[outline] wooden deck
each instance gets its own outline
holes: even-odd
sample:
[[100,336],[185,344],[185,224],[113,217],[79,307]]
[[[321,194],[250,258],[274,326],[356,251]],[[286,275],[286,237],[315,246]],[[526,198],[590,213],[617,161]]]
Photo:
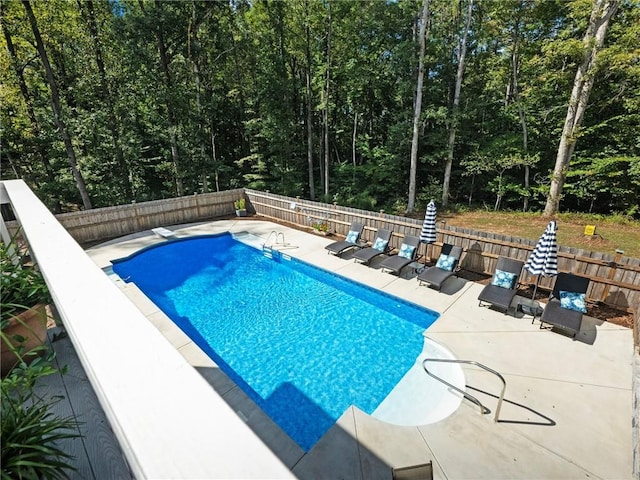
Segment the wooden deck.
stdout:
[[73,464],[77,470],[67,472],[67,478],[87,480],[93,479],[98,480],[112,479],[123,480],[133,478],[117,440],[71,343],[61,327],[49,328],[49,343],[55,351],[59,371],[67,367],[66,373],[43,378],[41,384],[44,394],[62,399],[55,405],[53,413],[61,417],[75,417],[79,423],[79,431],[82,437],[65,440],[62,444],[62,449],[75,457]]

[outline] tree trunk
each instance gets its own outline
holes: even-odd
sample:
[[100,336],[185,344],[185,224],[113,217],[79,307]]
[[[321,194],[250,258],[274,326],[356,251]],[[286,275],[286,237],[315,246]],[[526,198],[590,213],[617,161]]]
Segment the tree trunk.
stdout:
[[215,139],[216,134],[213,134],[213,125],[212,128],[211,136],[212,156],[215,170],[215,174],[216,192],[220,191],[218,168],[217,156],[216,152]]
[[[518,49],[519,19],[516,19],[516,24],[514,28],[512,53],[511,57],[512,71],[513,96],[518,110],[519,119],[521,124],[523,137],[523,156],[527,157],[528,149],[528,132],[525,113],[519,94],[518,77],[518,66],[519,62]],[[524,186],[526,191],[529,192],[530,182],[530,168],[527,163],[524,167]],[[523,211],[527,212],[529,198],[526,194],[523,200]]]
[[591,89],[595,80],[595,74],[597,55],[603,46],[606,32],[610,20],[618,8],[618,0],[595,0],[586,33],[583,40],[585,48],[585,55],[582,63],[576,73],[568,107],[567,113],[557,153],[556,161],[544,212],[544,217],[550,217],[558,213],[561,196],[569,165],[579,133]]
[[329,110],[330,88],[331,53],[331,21],[331,4],[329,1],[328,6],[328,22],[326,64],[326,69],[325,88],[323,114],[324,134],[324,190],[325,200],[329,195],[329,169],[330,157],[329,134]]
[[62,118],[62,113],[57,85],[53,73],[39,30],[36,19],[30,4],[29,0],[23,0],[22,3],[25,9],[36,43],[37,50],[45,70],[46,78],[50,88],[51,100],[55,123],[64,143],[68,158],[68,162],[78,190],[80,194],[85,210],[92,209],[92,205],[91,200],[88,194],[84,180],[78,168],[74,148],[65,124]]
[[354,114],[353,126],[352,135],[352,167],[353,165],[352,181],[353,187],[355,187],[356,181],[356,169],[357,165],[356,150],[357,131],[358,123],[358,119],[359,115],[357,111],[355,111]]
[[428,31],[430,0],[424,0],[421,18],[419,41],[420,48],[419,55],[418,76],[417,81],[413,122],[413,129],[410,162],[409,192],[408,197],[407,213],[412,213],[414,209],[416,192],[416,179],[418,156],[419,130],[422,99],[422,94],[424,75],[424,61]]
[[[44,168],[47,180],[52,185],[55,181],[55,174],[51,164],[41,141],[41,132],[40,128],[22,69],[20,66],[19,61],[12,38],[4,17],[4,10],[0,8],[0,20],[8,50],[10,55],[10,59],[18,80],[19,88],[26,106],[27,112],[31,126],[31,128],[35,141],[35,150]],[[56,197],[54,208],[56,213],[61,213],[61,206],[59,201]],[[12,165],[15,171],[17,165]]]
[[459,46],[458,65],[454,97],[450,121],[450,127],[448,143],[448,153],[443,182],[442,204],[443,208],[448,206],[451,173],[454,156],[455,140],[457,131],[458,117],[458,109],[460,98],[460,94],[464,71],[467,45],[467,37],[471,22],[473,4],[473,0],[469,0],[464,32]]
[[311,77],[312,73],[311,60],[312,62],[310,43],[309,10],[309,0],[305,0],[305,6],[306,24],[305,29],[306,43],[305,47],[306,61],[305,75],[306,79],[306,122],[307,144],[307,159],[308,171],[309,193],[311,200],[315,200],[315,195],[313,159],[313,137],[312,94],[312,88]]
[[[94,45],[96,61],[100,77],[100,89],[102,99],[106,102],[107,108],[107,121],[108,127],[111,133],[112,141],[118,167],[120,171],[118,176],[121,180],[126,197],[130,200],[135,200],[131,180],[132,174],[125,160],[124,153],[121,146],[118,123],[116,118],[112,95],[109,86],[103,59],[102,52],[101,43],[98,31],[92,0],[86,0],[87,13],[87,20],[91,37]],[[82,10],[82,2],[78,0],[78,6]]]
[[[173,83],[171,73],[169,67],[169,61],[166,44],[165,43],[161,24],[156,24],[155,30],[160,59],[161,68],[164,76],[166,95],[166,107],[169,126],[168,131],[169,135],[172,161],[174,166],[174,171],[176,190],[177,196],[182,196],[184,192],[179,154],[179,147],[177,141],[177,124],[173,107],[170,98],[169,98],[173,88]],[[139,0],[139,4],[142,11],[146,13],[143,1]],[[154,4],[156,9],[159,9],[161,4],[156,0]]]
[[[207,160],[207,147],[206,143],[207,137],[210,134],[213,144],[215,137],[213,121],[212,120],[209,133],[205,125],[205,121],[206,115],[202,104],[203,88],[202,78],[200,74],[199,54],[200,48],[200,44],[199,33],[203,20],[198,18],[195,4],[191,4],[191,16],[187,28],[187,54],[192,70],[195,89],[195,98],[198,115],[198,141],[200,152],[200,161],[198,165],[202,170],[202,193],[208,193],[209,189],[208,183],[208,170],[210,166]],[[205,98],[209,97],[214,94],[204,89],[204,94]],[[213,168],[217,168],[217,164],[215,156],[212,159]],[[213,152],[215,155],[215,147]]]

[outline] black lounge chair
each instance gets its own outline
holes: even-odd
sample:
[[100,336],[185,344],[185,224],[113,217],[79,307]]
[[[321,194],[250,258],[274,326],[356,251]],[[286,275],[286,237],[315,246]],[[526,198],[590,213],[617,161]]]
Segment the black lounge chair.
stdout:
[[445,243],[442,248],[440,258],[436,265],[422,271],[417,277],[419,285],[426,283],[431,287],[440,290],[444,282],[449,278],[454,275],[457,270],[458,264],[463,251],[462,247],[450,245]]
[[375,239],[370,247],[363,248],[354,253],[353,257],[356,262],[368,265],[373,259],[390,251],[390,247],[389,243],[392,235],[392,231],[385,229],[378,229]]
[[340,255],[349,249],[354,248],[358,248],[361,246],[359,243],[362,232],[364,228],[363,224],[357,222],[353,222],[350,227],[347,235],[345,240],[337,241],[330,244],[324,248],[328,250],[328,253],[336,255]]
[[494,274],[490,283],[483,288],[478,298],[480,306],[484,302],[503,310],[507,314],[518,289],[520,275],[524,265],[522,261],[499,256]]
[[[585,305],[586,294],[590,281],[588,278],[569,273],[559,273],[549,300],[542,313],[540,328],[543,328],[544,323],[549,324],[569,334],[573,337],[580,331],[583,315],[586,311],[586,303]],[[582,295],[577,304],[572,299],[570,294]],[[577,307],[584,307],[583,311],[571,309]]]
[[397,254],[387,257],[380,265],[382,271],[385,271],[399,275],[403,268],[416,260],[418,251],[419,241],[419,237],[407,235],[404,238]]

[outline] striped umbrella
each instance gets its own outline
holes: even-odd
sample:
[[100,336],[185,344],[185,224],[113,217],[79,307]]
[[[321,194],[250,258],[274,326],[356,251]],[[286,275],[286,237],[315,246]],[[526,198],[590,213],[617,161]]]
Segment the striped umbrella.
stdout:
[[420,242],[427,244],[425,248],[425,264],[426,262],[426,252],[428,245],[436,241],[436,208],[435,204],[433,200],[431,200],[428,205],[426,209],[425,217],[421,231],[420,236]]
[[541,275],[548,276],[554,276],[558,274],[557,255],[557,242],[556,238],[557,226],[556,222],[552,219],[547,226],[544,232],[541,236],[526,263],[524,268],[531,274],[537,276],[533,294],[534,301]]

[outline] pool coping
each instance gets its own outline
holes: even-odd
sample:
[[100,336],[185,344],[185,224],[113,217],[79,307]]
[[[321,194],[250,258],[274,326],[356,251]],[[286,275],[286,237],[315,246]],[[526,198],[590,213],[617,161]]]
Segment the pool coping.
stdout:
[[[517,318],[477,306],[478,285],[455,278],[441,293],[417,285],[413,278],[398,278],[326,253],[323,247],[332,240],[263,221],[226,220],[195,225],[171,227],[181,235],[229,231],[250,231],[265,239],[275,228],[300,248],[290,250],[288,254],[370,285],[440,312],[440,316],[428,334],[446,345],[457,357],[478,360],[504,373],[508,383],[506,404],[502,414],[506,421],[496,424],[486,415],[479,415],[475,406],[464,401],[453,416],[433,425],[412,428],[389,426],[351,408],[308,454],[298,451],[280,437],[237,391],[189,341],[168,327],[165,319],[132,288],[122,289],[167,338],[228,403],[233,400],[236,412],[300,479],[329,474],[355,478],[385,478],[393,467],[424,463],[425,459],[433,459],[436,478],[495,478],[498,471],[500,478],[568,478],[589,476],[597,478],[630,478],[632,466],[631,433],[631,365],[633,346],[631,330],[588,317],[576,341],[532,325],[528,318]],[[86,251],[99,266],[106,266],[109,255],[152,242],[171,241],[152,237],[149,231],[94,247]],[[483,372],[466,368],[467,383],[482,388],[481,400],[493,408],[495,404],[495,388]],[[459,458],[459,451],[465,451],[465,461]],[[610,446],[604,451],[598,447],[603,444]],[[602,405],[611,406],[603,411]]]

